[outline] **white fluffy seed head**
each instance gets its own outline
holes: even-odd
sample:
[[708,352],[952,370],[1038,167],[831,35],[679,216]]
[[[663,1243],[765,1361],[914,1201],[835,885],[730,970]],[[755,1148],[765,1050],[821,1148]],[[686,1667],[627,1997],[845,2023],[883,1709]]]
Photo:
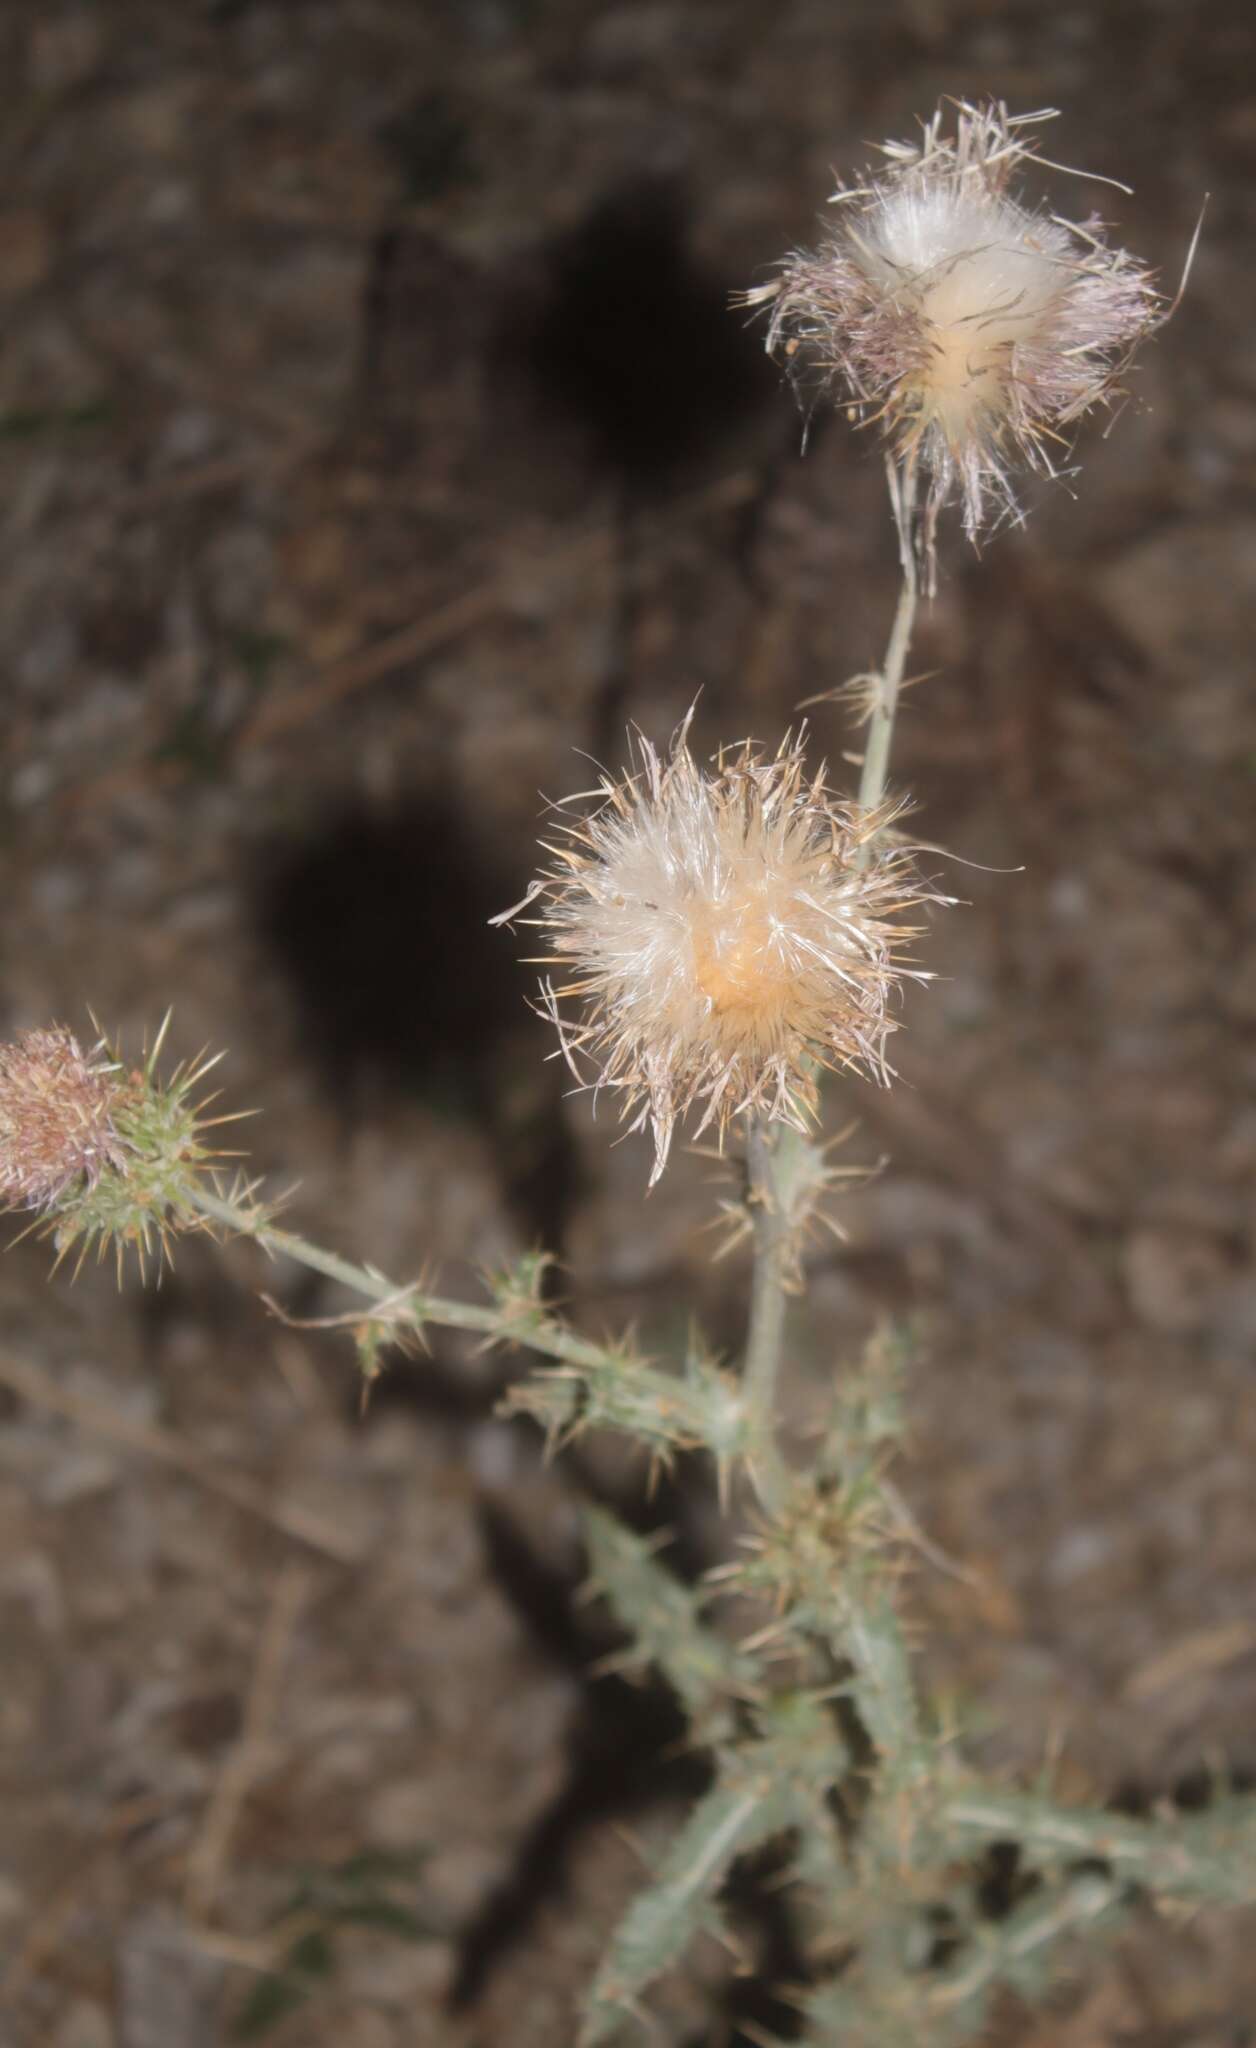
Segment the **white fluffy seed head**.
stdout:
[[747,304],[772,303],[768,348],[836,390],[856,420],[881,424],[896,468],[899,504],[933,585],[936,519],[943,505],[958,496],[969,538],[1006,515],[1019,516],[1013,478],[1018,465],[1049,474],[1073,424],[1094,405],[1111,402],[1136,346],[1165,316],[1150,271],[1125,252],[1108,246],[1097,218],[1076,225],[1026,205],[1008,189],[1018,171],[1035,154],[1027,126],[1049,115],[1009,117],[1004,107],[959,104],[952,134],[944,134],[942,109],[926,124],[920,145],[886,144],[889,167],[866,183],[834,193],[841,212],[836,231],[816,254],[794,254],[772,283],[746,295]]
[[748,743],[703,771],[687,747],[687,720],[665,758],[640,739],[638,767],[621,781],[602,780],[597,806],[548,849],[555,861],[502,923],[533,906],[550,948],[542,963],[565,974],[542,982],[541,1006],[558,1028],[562,1052],[583,1085],[616,1090],[631,1129],[651,1127],[656,1148],[651,1184],[664,1169],[676,1121],[699,1106],[697,1133],[751,1110],[804,1128],[814,1108],[814,1068],[857,1068],[882,1083],[891,1077],[884,1046],[896,1023],[889,1008],[907,968],[901,950],[914,935],[902,916],[925,899],[909,850],[886,834],[896,814],[892,805],[868,813],[831,797],[821,772],[808,780],[800,744],[787,737],[773,758]]

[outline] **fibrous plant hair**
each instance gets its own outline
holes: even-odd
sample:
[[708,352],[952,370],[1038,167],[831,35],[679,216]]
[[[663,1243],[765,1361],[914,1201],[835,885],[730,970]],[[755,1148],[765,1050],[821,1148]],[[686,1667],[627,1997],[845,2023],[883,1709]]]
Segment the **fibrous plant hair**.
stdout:
[[651,1128],[655,1151],[652,1182],[663,1172],[677,1121],[697,1107],[696,1134],[752,1113],[805,1130],[814,1112],[816,1069],[855,1069],[883,1084],[891,1077],[886,1042],[899,1023],[893,1007],[904,978],[928,979],[906,957],[919,928],[905,920],[933,893],[922,882],[911,851],[893,832],[902,807],[889,802],[869,811],[833,796],[822,769],[808,772],[801,739],[788,736],[773,755],[750,743],[721,752],[706,770],[689,750],[687,718],[665,755],[639,734],[636,767],[621,779],[602,778],[592,808],[561,828],[550,866],[506,919],[535,924],[550,945],[542,963],[566,976],[542,982],[541,1005],[558,1027],[562,1052],[581,1084],[616,1094],[629,1129]]
[[1075,222],[1020,195],[1022,175],[1039,161],[1033,130],[1053,114],[1009,115],[1004,105],[958,103],[933,113],[917,142],[886,143],[884,168],[833,193],[838,220],[815,252],[792,253],[772,281],[745,294],[745,303],[770,306],[769,345],[801,383],[829,391],[857,422],[879,425],[899,475],[899,501],[917,515],[913,534],[931,589],[936,575],[936,525],[942,507],[958,498],[970,540],[1019,509],[1017,471],[1054,474],[1068,462],[1072,428],[1087,412],[1116,400],[1136,347],[1166,316],[1149,267],[1110,241],[1097,214]]

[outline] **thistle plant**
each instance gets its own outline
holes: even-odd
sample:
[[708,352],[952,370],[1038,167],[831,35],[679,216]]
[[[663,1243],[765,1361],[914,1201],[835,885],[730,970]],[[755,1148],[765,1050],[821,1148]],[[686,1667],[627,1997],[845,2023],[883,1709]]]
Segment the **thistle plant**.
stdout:
[[[655,1466],[704,1453],[726,1518],[722,1553],[698,1586],[682,1584],[659,1549],[600,1510],[585,1516],[589,1577],[623,1628],[622,1666],[654,1667],[675,1691],[712,1779],[613,1937],[583,2006],[583,2048],[635,2037],[653,1985],[703,1931],[734,1940],[726,1883],[738,1859],[773,1844],[808,1963],[789,2034],[817,2048],[960,2048],[978,2035],[1000,1985],[1032,1998],[1060,1978],[1070,1942],[1119,1930],[1141,1903],[1164,1913],[1256,1901],[1256,1803],[1221,1792],[1205,1813],[1137,1822],[982,1781],[963,1763],[960,1736],[921,1697],[899,1609],[900,1564],[912,1527],[888,1469],[904,1431],[904,1335],[882,1328],[837,1378],[825,1427],[805,1453],[784,1449],[778,1385],[788,1293],[802,1282],[804,1241],[839,1173],[821,1139],[826,1072],[888,1087],[902,985],[929,977],[915,955],[941,896],[904,831],[905,804],[886,795],[894,719],[920,586],[934,587],[940,513],[955,498],[970,539],[1017,510],[1016,473],[1056,467],[1051,447],[1088,409],[1111,401],[1135,347],[1165,316],[1150,273],[1088,221],[1076,225],[1026,203],[1013,186],[1035,159],[1031,118],[963,104],[926,122],[920,143],[886,145],[887,170],[838,193],[839,229],[818,256],[795,256],[750,301],[771,306],[767,343],[802,381],[817,378],[854,418],[882,428],[903,580],[882,672],[859,683],[868,732],[858,796],[847,801],[806,760],[804,735],[695,759],[687,720],[666,752],[642,735],[627,770],[559,811],[542,872],[502,922],[542,933],[540,1007],[579,1086],[613,1100],[630,1132],[650,1133],[655,1184],[685,1119],[741,1161],[733,1234],[754,1246],[749,1321],[741,1360],[713,1360],[697,1338],[671,1363],[586,1337],[547,1298],[543,1254],[490,1278],[486,1300],[459,1302],[328,1252],[283,1227],[254,1184],[228,1180],[193,1099],[204,1063],[161,1080],[155,1051],[133,1069],[106,1043],[86,1053],[64,1028],[30,1032],[0,1053],[0,1194],[47,1225],[59,1248],[165,1248],[190,1228],[257,1240],[349,1288],[362,1306],[342,1319],[369,1381],[388,1347],[437,1325],[468,1330],[538,1360],[509,1390],[505,1411],[533,1417],[556,1448],[584,1429],[617,1432]],[[981,1859],[994,1844],[1016,1845],[1018,1878],[1008,1912],[994,1920],[981,1905]]]

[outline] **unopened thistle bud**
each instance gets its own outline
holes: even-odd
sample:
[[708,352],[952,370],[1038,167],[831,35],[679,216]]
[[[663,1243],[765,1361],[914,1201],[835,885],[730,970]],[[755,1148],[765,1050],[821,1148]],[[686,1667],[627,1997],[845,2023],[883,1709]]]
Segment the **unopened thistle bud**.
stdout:
[[801,748],[788,737],[773,758],[748,743],[703,771],[687,747],[687,720],[664,759],[642,738],[639,768],[619,781],[601,780],[597,808],[565,829],[566,842],[547,847],[555,862],[500,924],[534,906],[551,948],[540,963],[570,969],[570,980],[542,982],[541,1006],[558,1028],[562,1053],[583,1086],[617,1091],[629,1129],[651,1128],[656,1152],[651,1185],[663,1171],[677,1119],[699,1106],[696,1134],[749,1111],[805,1129],[815,1107],[814,1068],[855,1068],[884,1084],[890,1077],[885,1041],[896,1026],[890,1007],[903,976],[927,978],[903,964],[902,949],[915,934],[901,918],[926,898],[909,851],[885,835],[896,808],[867,811],[832,798],[821,771],[808,780]]
[[775,281],[745,295],[746,304],[773,303],[767,346],[800,373],[817,375],[858,422],[880,423],[895,471],[900,525],[908,528],[933,586],[936,520],[943,505],[957,496],[970,540],[1004,516],[1019,516],[1013,480],[1017,466],[1054,475],[1056,450],[1067,445],[1069,428],[1094,406],[1112,401],[1137,346],[1167,315],[1148,268],[1109,243],[1097,217],[1076,224],[1023,202],[1012,189],[1022,166],[1036,157],[1028,128],[1051,113],[1010,117],[1003,106],[956,104],[953,134],[944,134],[941,109],[925,125],[920,143],[883,145],[889,168],[832,196],[841,211],[836,229],[817,253],[791,255]]
[[121,1090],[117,1064],[103,1056],[101,1047],[86,1054],[68,1028],[56,1027],[29,1030],[11,1044],[0,1046],[0,1203],[9,1207],[43,1210],[56,1205],[72,1188],[94,1186],[105,1168],[123,1165],[123,1148],[113,1119]]

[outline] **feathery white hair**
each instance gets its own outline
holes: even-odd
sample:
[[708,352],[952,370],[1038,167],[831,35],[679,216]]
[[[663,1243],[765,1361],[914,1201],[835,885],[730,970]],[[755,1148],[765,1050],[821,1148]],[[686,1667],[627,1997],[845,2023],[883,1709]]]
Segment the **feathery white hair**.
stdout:
[[842,210],[837,228],[817,254],[792,254],[774,281],[745,295],[746,304],[772,303],[768,348],[833,387],[856,420],[881,424],[895,472],[896,509],[934,585],[936,522],[942,506],[958,496],[966,532],[975,543],[992,520],[1019,514],[1013,479],[1016,465],[1055,474],[1053,447],[1067,446],[1067,430],[1096,404],[1111,402],[1136,346],[1166,315],[1149,270],[1124,251],[1108,245],[1098,219],[1075,223],[1027,206],[1008,189],[1015,175],[1036,153],[1026,128],[1052,115],[1009,116],[1004,106],[957,104],[953,135],[944,134],[941,108],[925,126],[920,144],[886,143],[887,171],[832,196]]
[[[815,1106],[814,1067],[857,1068],[883,1084],[891,1077],[884,1046],[896,1024],[889,1007],[902,977],[928,978],[902,964],[901,949],[915,934],[900,919],[926,898],[909,851],[887,832],[900,808],[891,804],[866,811],[831,796],[822,770],[808,779],[800,742],[788,736],[773,757],[749,743],[716,757],[713,772],[703,771],[689,751],[687,718],[665,758],[639,737],[639,766],[622,780],[602,779],[593,811],[563,829],[564,841],[547,847],[555,864],[534,882],[523,902],[493,922],[509,922],[534,905],[551,947],[541,964],[572,969],[570,981],[543,980],[540,1006],[558,1027],[561,1051],[582,1085],[618,1091],[630,1129],[651,1127],[656,1148],[651,1185],[664,1170],[676,1121],[700,1104],[696,1134],[750,1110],[805,1129]],[[582,1005],[574,1019],[559,1007],[570,999]]]

